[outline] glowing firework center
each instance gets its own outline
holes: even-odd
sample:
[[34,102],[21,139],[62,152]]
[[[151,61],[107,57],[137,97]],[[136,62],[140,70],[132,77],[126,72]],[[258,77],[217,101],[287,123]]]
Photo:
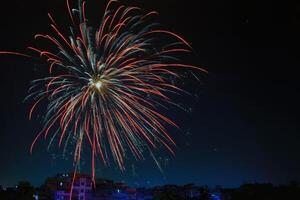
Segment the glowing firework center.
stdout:
[[90,79],[89,80],[89,84],[90,88],[91,88],[100,92],[104,85],[104,83],[103,79],[100,78],[99,75],[94,78]]

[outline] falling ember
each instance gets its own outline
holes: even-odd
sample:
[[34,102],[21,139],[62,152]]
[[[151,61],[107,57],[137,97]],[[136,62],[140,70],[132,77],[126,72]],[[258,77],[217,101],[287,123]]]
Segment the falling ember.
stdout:
[[[30,118],[42,101],[47,102],[44,127],[34,140],[31,146],[31,152],[38,139],[42,136],[46,137],[51,136],[51,141],[57,136],[59,146],[63,144],[67,145],[69,140],[67,138],[72,135],[76,140],[74,152],[74,161],[77,167],[80,161],[83,143],[87,143],[91,147],[92,169],[92,177],[95,178],[95,159],[100,158],[105,166],[113,160],[121,170],[125,169],[124,157],[133,155],[137,160],[143,158],[145,152],[163,146],[173,154],[175,143],[166,130],[167,125],[178,127],[172,120],[162,114],[160,110],[162,104],[174,104],[168,95],[170,92],[177,93],[184,91],[172,84],[172,79],[181,77],[178,69],[196,70],[207,73],[204,69],[195,66],[180,63],[175,55],[191,52],[190,44],[180,36],[163,29],[156,23],[149,23],[151,16],[156,15],[156,11],[144,14],[139,7],[127,7],[114,0],[108,2],[101,21],[98,25],[89,24],[86,11],[86,1],[79,0],[78,8],[72,8],[67,0],[67,8],[70,15],[71,25],[69,33],[63,33],[53,17],[49,13],[51,33],[47,34],[36,34],[35,39],[44,39],[53,45],[46,49],[39,47],[29,47],[28,49],[39,54],[41,59],[46,59],[49,66],[49,76],[33,81],[27,99],[33,99],[34,101],[30,110]],[[0,52],[0,54],[10,54],[20,56],[33,57],[25,54],[14,52]]]

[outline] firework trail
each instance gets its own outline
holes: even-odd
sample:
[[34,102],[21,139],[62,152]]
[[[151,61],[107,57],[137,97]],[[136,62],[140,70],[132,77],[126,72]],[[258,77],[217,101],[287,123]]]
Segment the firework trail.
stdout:
[[[95,159],[100,157],[105,166],[113,160],[120,169],[124,170],[124,158],[129,155],[133,155],[137,159],[143,158],[143,152],[163,146],[173,154],[175,143],[167,132],[166,125],[177,126],[173,121],[160,113],[161,106],[165,104],[173,104],[167,94],[182,92],[184,91],[171,83],[170,79],[182,77],[178,73],[180,68],[196,70],[206,72],[204,69],[190,65],[179,63],[176,54],[191,52],[191,46],[180,36],[164,29],[159,24],[150,22],[152,16],[158,14],[155,12],[143,13],[139,7],[127,7],[114,0],[108,2],[99,26],[92,26],[87,19],[86,10],[86,1],[78,0],[78,8],[72,8],[71,3],[66,0],[71,25],[69,33],[64,33],[50,13],[48,15],[52,32],[48,34],[37,34],[34,38],[48,41],[52,45],[46,49],[35,47],[27,47],[32,51],[39,54],[40,58],[46,60],[49,66],[49,76],[32,82],[27,99],[35,100],[29,112],[30,119],[38,106],[43,102],[47,102],[47,110],[44,127],[34,140],[30,149],[31,153],[38,139],[42,136],[46,138],[52,136],[50,143],[53,142],[54,137],[58,137],[59,146],[68,143],[70,137],[76,138],[76,143],[74,151],[74,160],[77,166],[81,158],[82,147],[85,142],[91,147],[92,176],[95,180]],[[0,54],[13,54],[18,56],[33,57],[26,54],[14,52],[0,52]]]

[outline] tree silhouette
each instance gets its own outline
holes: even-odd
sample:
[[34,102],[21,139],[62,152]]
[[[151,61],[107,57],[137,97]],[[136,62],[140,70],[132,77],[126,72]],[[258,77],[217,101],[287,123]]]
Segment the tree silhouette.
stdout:
[[35,189],[34,188],[31,184],[31,183],[26,181],[22,181],[18,183],[17,187],[16,196],[16,200],[31,200],[35,199],[33,197],[35,193]]
[[200,196],[199,200],[211,200],[209,189],[207,186],[204,186],[199,188]]

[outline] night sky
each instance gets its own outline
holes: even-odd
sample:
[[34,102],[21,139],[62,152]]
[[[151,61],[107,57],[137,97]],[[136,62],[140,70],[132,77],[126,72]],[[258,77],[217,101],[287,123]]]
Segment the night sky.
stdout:
[[[299,130],[299,77],[298,70],[300,62],[299,50],[300,44],[300,3],[284,1],[279,3],[269,0],[260,1],[256,0],[235,1],[231,0],[143,0],[135,1],[125,0],[126,4],[137,5],[147,10],[157,10],[160,14],[158,20],[169,29],[184,36],[193,46],[195,54],[188,62],[201,66],[209,70],[209,75],[201,75],[201,82],[185,80],[183,87],[193,95],[176,97],[175,100],[185,106],[187,112],[170,109],[169,116],[179,124],[180,130],[168,129],[178,141],[175,158],[162,152],[161,159],[164,169],[164,175],[160,172],[149,156],[146,161],[130,164],[123,174],[114,167],[97,169],[98,176],[126,182],[132,185],[143,186],[171,183],[180,184],[193,182],[197,184],[220,185],[228,187],[237,186],[246,182],[271,182],[275,184],[287,183],[291,180],[300,180]],[[36,116],[34,121],[28,121],[29,102],[23,102],[31,80],[42,76],[43,72],[35,62],[12,56],[0,56],[1,74],[0,123],[0,185],[11,186],[21,180],[28,180],[38,186],[46,177],[73,170],[72,160],[61,156],[61,149],[47,152],[47,141],[40,140],[31,156],[29,152],[29,147],[34,137],[41,128],[40,117]],[[0,3],[0,50],[23,51],[27,45],[38,44],[32,39],[35,33],[44,33],[49,31],[47,12],[51,11],[59,23],[64,25],[66,15],[65,0],[29,0],[23,1],[11,0]],[[93,15],[101,16],[105,0],[88,0],[96,5],[90,7]],[[82,168],[83,172],[90,173],[88,159]]]

